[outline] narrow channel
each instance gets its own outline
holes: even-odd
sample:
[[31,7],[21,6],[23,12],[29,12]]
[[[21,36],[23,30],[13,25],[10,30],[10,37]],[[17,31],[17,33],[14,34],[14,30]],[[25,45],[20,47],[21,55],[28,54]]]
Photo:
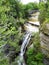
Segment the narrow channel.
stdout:
[[[23,40],[21,47],[20,53],[19,56],[18,65],[26,65],[25,62],[24,58],[24,54],[28,45],[30,40],[33,33],[35,33],[39,32],[39,28],[38,25],[39,27],[39,22],[31,22],[33,21],[26,23],[24,25],[26,31],[26,35],[25,33]],[[37,14],[37,16],[36,19],[38,16]],[[36,16],[36,15],[35,14],[35,16]],[[32,24],[34,25],[31,25]]]

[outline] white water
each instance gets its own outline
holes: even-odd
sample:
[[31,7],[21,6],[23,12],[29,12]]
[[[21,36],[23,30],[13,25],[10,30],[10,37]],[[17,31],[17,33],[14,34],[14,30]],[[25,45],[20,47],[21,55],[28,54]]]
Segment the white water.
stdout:
[[24,57],[23,57],[26,50],[27,45],[28,45],[31,38],[31,33],[34,32],[34,33],[39,32],[39,28],[34,26],[30,26],[32,25],[28,23],[27,26],[25,23],[27,33],[25,34],[22,44],[21,49],[19,57],[20,55],[20,57],[18,61],[18,65],[26,65],[24,59]]
[[26,30],[34,33],[39,32],[39,27],[33,26],[29,23],[27,23],[26,25],[25,23]]
[[[38,26],[39,26],[39,21],[37,22],[38,21],[34,22],[27,23],[24,25],[26,29],[26,34],[24,36],[21,48],[19,57],[18,64],[19,65],[26,65],[24,59],[24,54],[26,50],[27,45],[28,45],[31,38],[31,34],[34,33],[40,32],[39,31],[39,27],[35,27]],[[33,26],[29,23],[35,24],[33,25],[35,25],[37,26]],[[39,17],[34,18],[37,19]],[[37,16],[39,15],[38,13]],[[36,15],[35,14],[35,16],[36,16]]]
[[18,65],[25,65],[25,62],[23,57],[27,46],[31,38],[31,33],[29,32],[27,32],[23,41],[21,48],[20,55],[20,59],[18,61]]

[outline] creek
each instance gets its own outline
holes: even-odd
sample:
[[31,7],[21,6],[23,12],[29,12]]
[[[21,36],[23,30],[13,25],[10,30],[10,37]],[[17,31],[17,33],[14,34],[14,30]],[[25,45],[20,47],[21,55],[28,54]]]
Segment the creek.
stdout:
[[[23,42],[22,41],[21,50],[20,49],[19,60],[18,60],[18,65],[27,65],[25,64],[25,60],[24,60],[24,53],[25,53],[26,49],[30,41],[31,37],[33,33],[36,33],[39,32],[39,21],[35,21],[35,22],[31,21],[30,22],[29,21],[24,24],[24,27],[26,31],[26,34],[24,35]],[[32,15],[33,17],[32,18],[37,19],[38,18],[38,13],[35,14],[35,15],[34,14]],[[34,16],[33,15],[34,15]]]

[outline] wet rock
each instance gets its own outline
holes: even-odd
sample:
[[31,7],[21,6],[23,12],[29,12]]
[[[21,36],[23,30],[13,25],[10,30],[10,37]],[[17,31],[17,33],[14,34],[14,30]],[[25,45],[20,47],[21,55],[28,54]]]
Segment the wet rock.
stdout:
[[10,44],[6,44],[3,48],[3,52],[5,55],[5,57],[6,55],[8,59],[9,57],[9,63],[10,63],[15,60],[16,56],[17,57],[19,53],[18,51],[17,53],[15,47],[11,46]]
[[3,47],[3,51],[5,55],[8,55],[10,51],[15,51],[16,49],[12,46],[9,45],[11,44],[7,44]]
[[49,65],[49,59],[45,58],[44,58],[43,62],[45,65]]
[[10,45],[8,44],[7,44],[3,47],[3,51],[6,56],[9,52]]
[[23,40],[20,40],[19,43],[19,45],[21,45]]
[[10,51],[8,55],[9,60],[9,64],[10,63],[15,60],[16,56],[16,51]]

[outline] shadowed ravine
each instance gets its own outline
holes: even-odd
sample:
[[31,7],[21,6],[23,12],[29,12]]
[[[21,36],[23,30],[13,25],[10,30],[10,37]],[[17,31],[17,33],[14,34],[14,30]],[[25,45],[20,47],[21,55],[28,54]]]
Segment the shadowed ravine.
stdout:
[[[39,22],[35,22],[31,23],[32,22],[28,23],[30,22],[24,24],[24,26],[26,31],[26,35],[25,33],[23,41],[22,43],[20,52],[19,56],[18,65],[26,65],[24,59],[24,54],[26,50],[27,46],[28,45],[31,38],[33,32],[34,33],[39,32]],[[35,14],[35,16],[36,16],[36,15]],[[38,15],[37,14],[37,16],[38,16]],[[32,24],[33,24],[33,25],[32,26]]]

